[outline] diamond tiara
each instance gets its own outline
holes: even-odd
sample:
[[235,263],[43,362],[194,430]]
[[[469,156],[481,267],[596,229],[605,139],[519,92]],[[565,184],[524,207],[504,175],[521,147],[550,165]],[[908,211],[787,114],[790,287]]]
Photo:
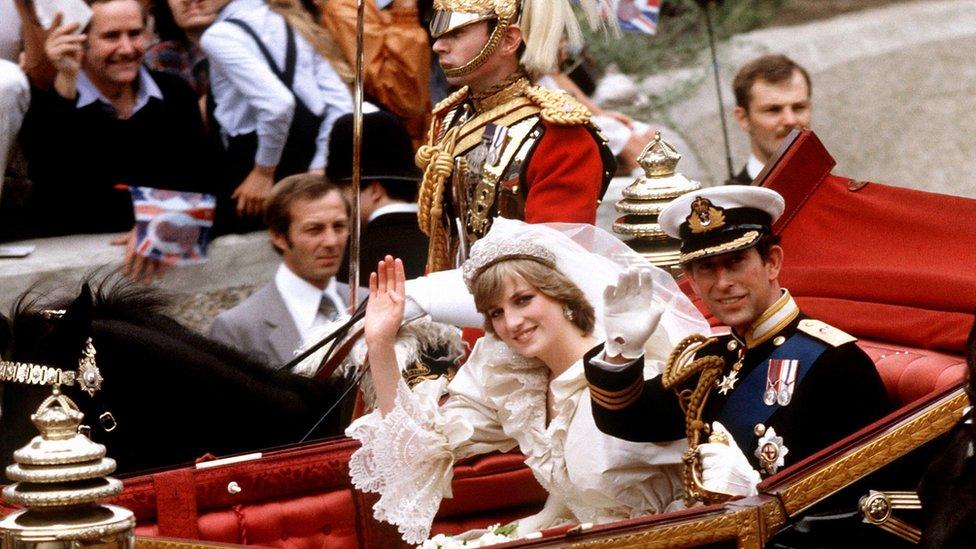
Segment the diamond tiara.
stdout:
[[551,251],[541,245],[531,241],[523,240],[509,240],[498,242],[490,242],[482,240],[474,245],[471,257],[462,266],[462,271],[465,283],[469,291],[472,291],[474,280],[489,267],[499,262],[514,259],[530,259],[541,263],[554,269],[556,268],[556,257]]

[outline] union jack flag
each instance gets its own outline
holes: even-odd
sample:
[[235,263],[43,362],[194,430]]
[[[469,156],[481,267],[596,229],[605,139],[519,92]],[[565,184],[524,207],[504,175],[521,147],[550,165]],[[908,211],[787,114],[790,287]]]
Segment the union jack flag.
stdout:
[[216,202],[215,197],[207,194],[130,186],[136,220],[136,252],[140,255],[171,265],[191,265],[205,262]]
[[651,35],[656,34],[660,8],[660,0],[602,0],[604,15],[616,17],[622,30],[645,33]]

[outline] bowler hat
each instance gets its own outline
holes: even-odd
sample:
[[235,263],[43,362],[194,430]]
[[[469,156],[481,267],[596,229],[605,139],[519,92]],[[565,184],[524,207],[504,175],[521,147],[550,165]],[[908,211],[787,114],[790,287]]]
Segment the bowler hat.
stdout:
[[[418,182],[422,175],[414,161],[414,152],[410,137],[400,119],[393,114],[383,111],[377,111],[363,115],[363,123],[361,157],[361,177],[363,181],[372,180],[380,180]],[[352,177],[353,131],[353,114],[345,114],[336,120],[330,134],[326,171],[327,177],[334,182],[350,181]]]

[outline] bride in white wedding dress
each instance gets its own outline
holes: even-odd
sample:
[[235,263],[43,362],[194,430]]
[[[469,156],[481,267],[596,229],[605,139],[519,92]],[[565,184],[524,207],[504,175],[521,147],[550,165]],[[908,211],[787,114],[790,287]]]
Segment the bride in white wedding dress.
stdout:
[[355,421],[345,432],[363,444],[350,461],[350,473],[356,488],[381,494],[374,508],[375,518],[395,524],[406,541],[419,544],[429,536],[431,523],[443,497],[450,497],[453,466],[457,459],[517,447],[549,496],[542,512],[518,521],[519,535],[572,522],[605,522],[665,511],[678,505],[682,495],[681,454],[687,447],[684,440],[663,444],[635,444],[604,435],[594,426],[582,360],[585,353],[612,364],[646,355],[646,377],[655,376],[672,345],[690,333],[708,333],[708,326],[668,274],[652,266],[614,237],[592,226],[569,224],[533,225],[497,218],[489,235],[476,243],[462,273],[479,311],[485,315],[485,333],[453,380],[422,381],[411,391],[401,377],[393,346],[404,315],[404,276],[401,262],[388,257],[371,277],[365,325],[370,371],[375,387],[378,410]]

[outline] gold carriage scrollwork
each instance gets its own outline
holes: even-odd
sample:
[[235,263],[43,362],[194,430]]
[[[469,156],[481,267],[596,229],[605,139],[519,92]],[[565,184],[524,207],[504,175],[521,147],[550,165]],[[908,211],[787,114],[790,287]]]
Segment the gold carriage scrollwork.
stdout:
[[631,533],[617,533],[605,538],[582,541],[568,545],[573,548],[651,548],[655,549],[689,547],[718,542],[736,540],[739,548],[744,549],[760,548],[780,528],[786,523],[787,519],[778,499],[766,497],[761,505],[739,506],[732,504],[718,513],[692,519],[673,524],[663,524],[655,528]]
[[636,524],[627,531],[617,529],[605,532],[592,532],[579,541],[566,540],[574,548],[654,548],[689,547],[718,542],[736,540],[739,549],[760,548],[790,520],[824,499],[950,430],[961,417],[968,402],[964,389],[960,386],[904,419],[820,464],[768,483],[760,484],[760,496],[730,502],[705,515],[695,515],[671,521],[664,514],[651,519],[661,524]]
[[877,470],[886,464],[911,452],[936,437],[949,431],[961,418],[968,401],[964,389],[958,388],[913,416],[897,423],[885,432],[864,444],[855,447],[780,490],[779,495],[788,514],[794,516],[841,489]]

